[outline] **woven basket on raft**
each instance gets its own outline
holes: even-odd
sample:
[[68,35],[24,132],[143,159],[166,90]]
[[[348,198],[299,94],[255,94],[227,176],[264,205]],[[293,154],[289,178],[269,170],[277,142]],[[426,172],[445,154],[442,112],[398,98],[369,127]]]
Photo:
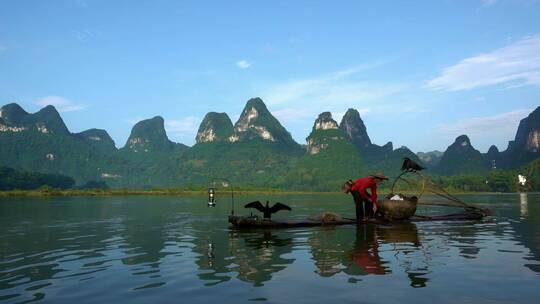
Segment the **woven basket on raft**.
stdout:
[[380,212],[386,220],[392,221],[395,220],[404,220],[409,218],[415,214],[417,208],[417,204],[418,200],[416,197],[408,197],[402,196],[403,200],[391,200],[390,197],[392,196],[388,196],[383,200],[378,201],[378,205]]

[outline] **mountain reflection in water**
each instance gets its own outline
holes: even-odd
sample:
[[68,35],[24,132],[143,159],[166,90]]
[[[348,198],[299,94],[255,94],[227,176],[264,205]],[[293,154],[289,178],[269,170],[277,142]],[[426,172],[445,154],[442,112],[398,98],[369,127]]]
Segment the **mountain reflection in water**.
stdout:
[[[369,274],[383,275],[392,272],[385,264],[391,263],[381,257],[379,251],[383,244],[388,244],[394,246],[404,246],[393,257],[401,266],[410,279],[410,285],[414,287],[424,287],[427,279],[420,277],[428,272],[426,267],[415,268],[411,259],[416,258],[410,253],[414,248],[418,249],[420,245],[416,225],[411,223],[389,226],[359,225],[352,229],[339,230],[344,227],[329,227],[292,231],[293,237],[280,236],[288,232],[265,230],[234,230],[229,233],[228,244],[207,242],[207,254],[201,254],[197,263],[201,270],[212,270],[212,272],[203,272],[199,274],[199,278],[210,281],[209,285],[227,281],[231,278],[227,274],[233,272],[237,273],[236,278],[251,283],[255,286],[261,286],[272,278],[272,274],[285,269],[287,265],[293,263],[295,259],[283,257],[293,251],[293,246],[304,246],[303,236],[294,237],[297,233],[301,235],[308,232],[310,236],[307,241],[316,268],[315,272],[323,277],[329,277],[341,272],[354,276],[371,275]],[[226,245],[228,255],[219,250],[220,245]],[[204,252],[204,243],[201,248]]]
[[281,270],[285,269],[287,264],[291,264],[295,259],[282,258],[282,255],[292,252],[292,237],[287,237],[283,238],[271,231],[247,231],[233,230],[228,232],[226,242],[223,241],[222,235],[219,235],[214,238],[209,237],[206,244],[202,243],[194,248],[200,253],[203,253],[206,248],[206,254],[201,254],[197,260],[197,264],[201,270],[210,270],[210,272],[203,271],[198,275],[201,280],[210,281],[205,285],[211,285],[227,281],[231,278],[227,273],[233,272],[237,273],[237,278],[243,281],[251,283],[255,286],[262,286],[264,282],[268,281],[272,278],[272,274]]

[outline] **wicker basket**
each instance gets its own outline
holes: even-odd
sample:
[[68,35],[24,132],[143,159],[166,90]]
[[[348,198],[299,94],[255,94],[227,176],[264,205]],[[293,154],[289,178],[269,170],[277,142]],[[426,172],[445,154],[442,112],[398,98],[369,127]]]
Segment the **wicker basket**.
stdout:
[[392,200],[388,197],[378,202],[378,206],[382,215],[385,219],[390,221],[397,220],[404,220],[409,218],[415,214],[417,207],[418,198],[414,197],[403,197],[403,200]]

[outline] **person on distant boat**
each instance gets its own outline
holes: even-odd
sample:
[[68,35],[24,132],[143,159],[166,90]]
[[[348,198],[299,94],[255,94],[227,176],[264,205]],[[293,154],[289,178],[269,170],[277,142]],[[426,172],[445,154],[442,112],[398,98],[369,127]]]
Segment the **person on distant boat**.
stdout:
[[[373,218],[377,210],[377,185],[383,181],[389,179],[385,177],[383,172],[379,172],[372,175],[362,178],[358,179],[351,184],[350,191],[354,200],[356,211],[356,220],[360,221],[366,218]],[[368,188],[371,191],[368,194]]]

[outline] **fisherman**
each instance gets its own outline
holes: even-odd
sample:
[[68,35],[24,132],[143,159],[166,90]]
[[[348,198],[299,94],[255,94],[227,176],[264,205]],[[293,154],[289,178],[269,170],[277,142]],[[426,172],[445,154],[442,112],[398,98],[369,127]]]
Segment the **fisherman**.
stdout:
[[[385,177],[383,172],[379,172],[372,175],[362,178],[358,179],[352,183],[350,190],[353,197],[355,203],[356,213],[356,220],[360,221],[366,218],[373,218],[377,210],[377,185],[383,181],[389,179]],[[369,189],[371,193],[366,192]]]

